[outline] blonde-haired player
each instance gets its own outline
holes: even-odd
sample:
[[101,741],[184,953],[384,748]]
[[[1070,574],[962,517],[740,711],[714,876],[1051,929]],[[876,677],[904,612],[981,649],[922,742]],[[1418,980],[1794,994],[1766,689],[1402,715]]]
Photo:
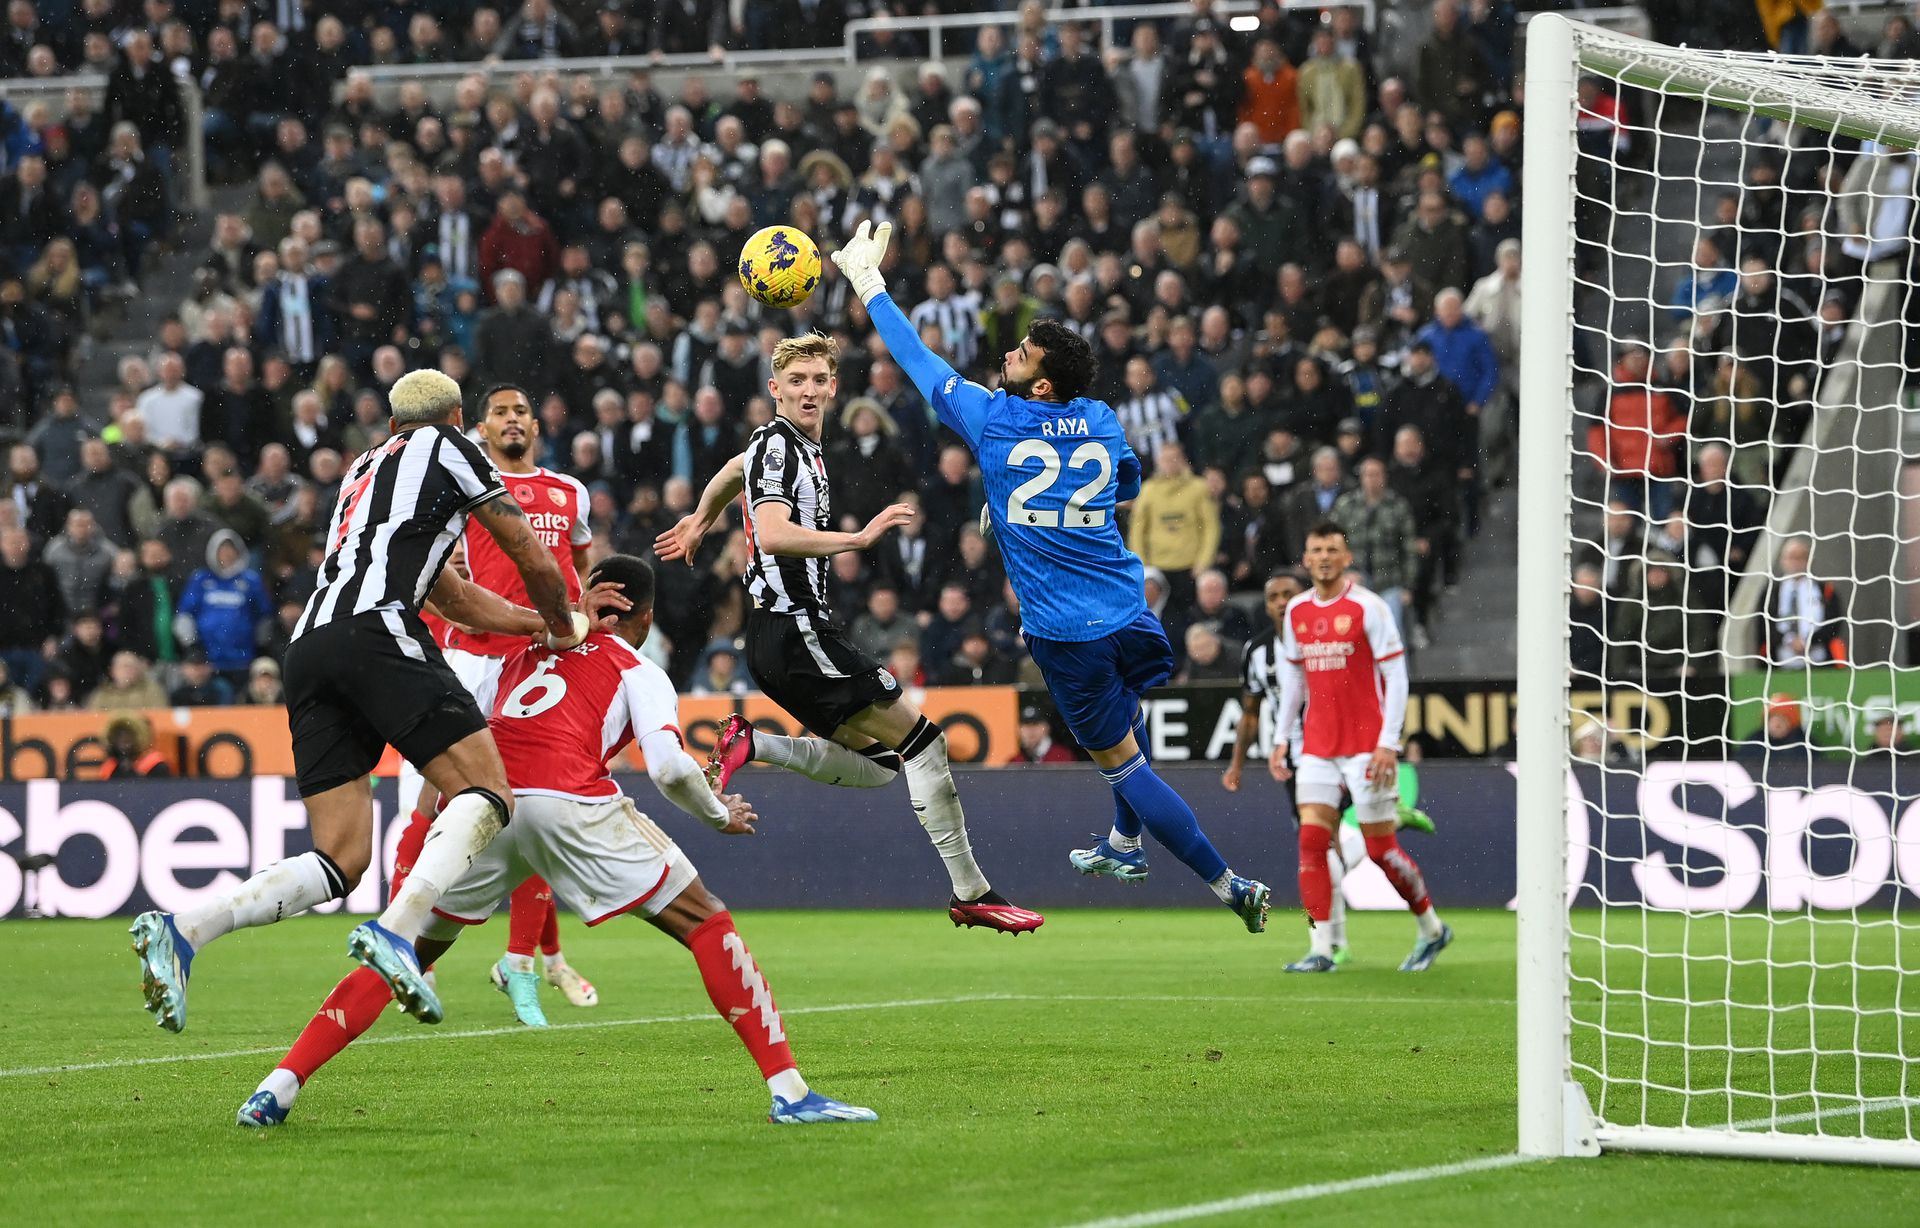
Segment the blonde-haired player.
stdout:
[[[314,850],[273,864],[187,912],[141,914],[132,927],[146,1005],[162,1028],[179,1032],[186,1022],[186,987],[196,952],[232,929],[270,924],[351,892],[370,863],[372,820],[370,774],[390,743],[448,798],[405,885],[378,919],[353,930],[348,951],[387,982],[407,1010],[428,1023],[441,1018],[440,1002],[424,979],[412,945],[436,902],[510,818],[511,802],[501,758],[479,707],[449,668],[419,616],[429,602],[450,622],[523,636],[545,632],[554,645],[577,644],[590,627],[570,606],[561,574],[483,452],[464,436],[461,390],[445,373],[423,370],[404,375],[389,392],[392,436],[349,467],[327,531],[327,555],[287,652],[284,677],[297,786],[307,810]],[[461,579],[444,566],[471,515],[478,517],[519,569],[536,611],[520,608]]]
[[728,463],[709,483],[697,508],[656,541],[661,559],[693,558],[702,538],[727,505],[745,490],[751,555],[746,581],[752,603],[746,626],[746,661],[759,689],[818,737],[786,737],[761,732],[737,714],[722,728],[709,765],[709,782],[717,792],[749,761],[780,767],[822,782],[864,788],[883,786],[905,772],[914,809],[951,878],[948,913],[956,926],[978,926],[1011,933],[1031,932],[1045,921],[1040,914],[1014,906],[992,889],[972,853],[942,731],[919,711],[890,671],[854,647],[833,617],[827,594],[828,557],[868,549],[913,514],[908,504],[891,505],[858,532],[834,531],[821,435],[824,418],[837,393],[837,353],[831,338],[810,334],[781,341],[775,348],[769,385],[777,415],[753,433],[743,456]]

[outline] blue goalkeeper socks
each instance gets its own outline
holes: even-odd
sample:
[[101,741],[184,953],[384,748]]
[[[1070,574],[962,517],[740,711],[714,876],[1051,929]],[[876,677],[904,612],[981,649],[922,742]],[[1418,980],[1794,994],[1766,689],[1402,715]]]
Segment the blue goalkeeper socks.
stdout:
[[[1116,789],[1115,811],[1110,842],[1129,851],[1138,847],[1142,826],[1140,818]],[[1150,763],[1147,729],[1143,710],[1136,713],[1132,727],[1132,732],[1141,755]]]
[[1101,774],[1113,788],[1120,803],[1131,812],[1152,836],[1205,881],[1212,883],[1228,872],[1227,864],[1203,833],[1190,806],[1155,773],[1143,753],[1114,768],[1101,770]]

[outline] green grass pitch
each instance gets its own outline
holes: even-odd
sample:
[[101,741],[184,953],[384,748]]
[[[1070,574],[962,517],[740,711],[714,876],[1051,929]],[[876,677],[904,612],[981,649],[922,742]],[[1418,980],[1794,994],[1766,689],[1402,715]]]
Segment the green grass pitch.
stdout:
[[[954,931],[939,913],[745,913],[738,920],[779,998],[803,1073],[826,1093],[879,1109],[878,1125],[784,1129],[765,1124],[767,1094],[748,1057],[707,1005],[690,958],[639,922],[562,926],[570,959],[600,986],[601,1006],[577,1011],[549,990],[550,1032],[519,1030],[483,976],[506,936],[503,922],[469,933],[440,969],[449,1020],[433,1029],[393,1014],[308,1085],[287,1128],[254,1134],[233,1125],[235,1110],[345,971],[346,918],[312,917],[229,937],[198,961],[187,1033],[161,1034],[142,1010],[123,922],[7,922],[0,933],[0,1224],[747,1224],[1063,1226],[1275,1190],[1502,1155],[1514,1146],[1513,927],[1504,913],[1451,913],[1460,940],[1427,975],[1396,974],[1413,932],[1404,915],[1356,915],[1354,963],[1334,977],[1284,977],[1279,968],[1304,945],[1298,920],[1277,912],[1268,936],[1247,936],[1224,911],[1062,911],[1031,939]],[[1612,1155],[1598,1160],[1533,1163],[1208,1217],[1205,1225],[1721,1224],[1914,1224],[1920,1177],[1894,1170]]]

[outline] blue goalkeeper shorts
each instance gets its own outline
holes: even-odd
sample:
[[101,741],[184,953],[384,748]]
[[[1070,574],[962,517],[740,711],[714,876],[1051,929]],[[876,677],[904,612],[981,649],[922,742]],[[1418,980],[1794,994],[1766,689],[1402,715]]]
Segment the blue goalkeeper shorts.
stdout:
[[1149,610],[1124,629],[1096,640],[1077,642],[1052,640],[1030,635],[1024,636],[1034,662],[1038,665],[1068,730],[1085,749],[1103,752],[1126,739],[1143,695],[1172,676],[1174,661],[1171,645],[1158,618]]

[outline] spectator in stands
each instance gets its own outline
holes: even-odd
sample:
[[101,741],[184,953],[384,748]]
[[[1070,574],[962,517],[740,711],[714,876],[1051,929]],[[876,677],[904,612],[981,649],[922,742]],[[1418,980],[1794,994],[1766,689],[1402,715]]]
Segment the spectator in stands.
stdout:
[[1729,452],[1724,444],[1712,443],[1700,448],[1696,461],[1697,478],[1688,488],[1684,512],[1696,561],[1692,578],[1703,607],[1716,611],[1724,611],[1732,577],[1743,574],[1764,520],[1752,493],[1728,481]]
[[1124,365],[1124,398],[1113,403],[1113,409],[1130,445],[1139,457],[1157,456],[1159,448],[1168,443],[1182,443],[1188,435],[1190,405],[1178,391],[1160,384],[1151,361],[1147,356],[1136,354],[1126,359]]
[[1847,660],[1844,605],[1835,584],[1814,580],[1808,572],[1812,543],[1805,536],[1789,537],[1780,547],[1764,606],[1767,623],[1769,660],[1776,666],[1795,666],[1843,663]]
[[1491,71],[1479,44],[1462,25],[1456,0],[1434,0],[1431,10],[1432,26],[1428,41],[1419,49],[1413,80],[1414,94],[1428,107],[1439,111],[1450,126],[1463,129],[1471,126],[1481,118],[1484,96],[1491,82]]
[[1218,569],[1208,569],[1197,577],[1195,600],[1191,616],[1193,625],[1203,625],[1220,638],[1231,652],[1236,653],[1252,636],[1252,624],[1245,609],[1231,601],[1227,576]]
[[1045,712],[1033,705],[1026,705],[1020,710],[1016,732],[1018,747],[1006,762],[1009,766],[1074,762],[1075,758],[1070,748],[1054,739],[1052,725]]
[[332,307],[340,322],[341,351],[351,367],[362,376],[371,374],[373,351],[388,344],[404,344],[411,334],[413,323],[413,295],[405,272],[388,256],[386,228],[377,220],[361,219],[353,227],[354,254],[331,281]]
[[228,683],[215,672],[203,647],[195,645],[183,650],[178,680],[168,695],[169,706],[180,707],[224,706],[233,703],[233,693]]
[[242,697],[247,704],[266,706],[279,706],[285,704],[285,694],[280,665],[269,657],[258,657],[249,666],[248,682]]
[[1369,587],[1383,598],[1404,634],[1407,629],[1407,612],[1412,602],[1419,569],[1418,534],[1411,509],[1402,497],[1388,485],[1388,465],[1381,457],[1366,457],[1358,466],[1359,487],[1342,494],[1331,510],[1331,517],[1344,528],[1355,565],[1361,570]]
[[1687,602],[1685,588],[1678,575],[1678,561],[1664,550],[1648,549],[1640,582],[1632,586],[1633,598],[1621,602],[1613,638],[1634,646],[1628,651],[1615,654],[1615,661],[1644,681],[1691,676],[1700,671],[1699,656],[1709,650],[1705,620]]
[[28,691],[13,680],[10,668],[4,659],[0,659],[0,717],[12,717],[26,714],[34,711],[34,702]]
[[1413,515],[1415,531],[1414,547],[1420,561],[1413,587],[1413,610],[1416,624],[1409,636],[1415,647],[1426,647],[1428,617],[1436,579],[1450,584],[1457,580],[1458,524],[1453,475],[1428,457],[1423,436],[1418,426],[1402,426],[1393,437],[1392,461],[1388,474],[1389,485],[1406,502]]
[[4,497],[12,506],[14,524],[26,529],[37,549],[64,528],[71,502],[67,494],[43,475],[38,454],[31,445],[14,444],[8,451],[8,469]]
[[18,267],[25,268],[38,258],[40,250],[63,229],[65,211],[55,192],[48,184],[45,159],[37,154],[18,158],[11,173],[0,180],[0,240]]
[[1129,547],[1161,575],[1173,611],[1182,615],[1192,603],[1196,573],[1212,566],[1220,544],[1220,509],[1207,492],[1205,480],[1192,472],[1181,444],[1176,439],[1163,442],[1155,454],[1155,473],[1143,483],[1141,493],[1131,513]]
[[[171,778],[174,774],[173,769],[162,753],[154,749],[151,727],[144,718],[130,712],[124,712],[108,721],[106,728],[108,759],[103,775],[109,779],[150,778]],[[161,702],[149,706],[155,707],[164,706],[165,697],[163,692]],[[156,691],[160,688],[150,682]]]
[[122,122],[113,127],[108,150],[95,165],[91,179],[100,194],[105,211],[116,220],[123,243],[123,256],[132,281],[140,281],[145,250],[151,242],[169,236],[172,217],[164,171],[147,158],[140,131],[131,123]]
[[64,531],[47,543],[42,558],[57,576],[64,605],[70,613],[99,610],[105,593],[107,578],[114,565],[116,550],[99,532],[92,513],[82,508],[75,508],[67,513]]
[[510,188],[498,198],[494,219],[480,238],[479,257],[479,277],[482,287],[492,287],[491,301],[498,301],[499,285],[497,273],[510,270],[521,274],[525,295],[538,295],[560,267],[560,251],[557,238],[547,221],[528,207],[526,196],[518,189]]
[[1358,139],[1367,111],[1365,75],[1358,63],[1342,52],[1331,25],[1316,27],[1310,42],[1310,57],[1300,66],[1298,74],[1300,125],[1312,133],[1329,127],[1339,139]]
[[483,385],[512,382],[542,396],[551,384],[551,365],[555,346],[547,319],[526,303],[528,278],[515,268],[503,268],[491,276],[495,306],[482,313],[475,327],[476,373]]
[[88,696],[85,707],[95,711],[114,711],[163,708],[168,705],[166,692],[151,676],[147,662],[134,652],[123,650],[114,653],[111,659],[107,679]]
[[1190,623],[1183,632],[1184,664],[1174,679],[1179,684],[1232,683],[1241,678],[1240,653],[1236,647],[1225,644],[1220,636],[1206,624]]
[[68,613],[55,572],[34,555],[28,533],[17,527],[0,528],[0,659],[5,661],[10,675],[30,690],[38,685],[64,631]]
[[1676,325],[1686,325],[1695,314],[1711,307],[1724,307],[1739,290],[1739,279],[1734,270],[1728,267],[1718,245],[1712,237],[1704,234],[1695,242],[1692,275],[1680,283],[1670,300],[1668,318]]
[[106,679],[112,651],[105,642],[103,624],[99,614],[89,611],[74,612],[67,636],[61,643],[54,660],[60,674],[70,685],[72,701],[77,705],[83,705],[96,687]]
[[1350,490],[1338,451],[1333,446],[1321,446],[1314,451],[1309,462],[1309,478],[1289,491],[1282,500],[1282,509],[1289,532],[1288,554],[1293,560],[1303,556],[1306,534],[1312,525],[1333,515],[1338,503]]
[[192,478],[179,477],[168,481],[163,488],[162,516],[152,534],[170,553],[168,578],[175,590],[182,588],[197,568],[199,560],[207,557],[208,546],[219,525],[199,510],[201,487]]
[[156,370],[159,383],[141,393],[135,407],[147,425],[147,438],[155,445],[178,457],[190,453],[200,443],[201,411],[205,399],[202,391],[185,382],[185,364],[180,354],[169,352],[160,357]]
[[1470,275],[1468,226],[1448,205],[1445,196],[1438,190],[1420,192],[1414,211],[1394,234],[1393,245],[1411,266],[1415,276],[1429,286],[1442,288],[1468,285]]
[[213,666],[231,689],[246,686],[246,671],[274,608],[263,581],[247,564],[246,548],[238,534],[225,529],[215,532],[206,548],[206,566],[193,573],[180,597],[174,635],[184,643],[201,646]]
[[101,535],[118,547],[131,549],[138,541],[131,524],[131,506],[137,483],[133,477],[113,464],[111,454],[105,442],[97,438],[89,438],[81,446],[81,471],[67,486],[74,507],[86,509],[92,516]]
[[1633,342],[1623,346],[1616,364],[1604,421],[1596,423],[1588,432],[1587,448],[1609,479],[1610,497],[1621,499],[1629,506],[1646,512],[1654,521],[1663,521],[1671,510],[1675,496],[1673,479],[1678,475],[1678,454],[1688,426],[1668,395],[1650,383],[1650,354],[1645,347]]
[[1598,685],[1604,677],[1608,630],[1607,603],[1600,568],[1584,562],[1574,567],[1569,594],[1569,620],[1568,661],[1574,689]]

